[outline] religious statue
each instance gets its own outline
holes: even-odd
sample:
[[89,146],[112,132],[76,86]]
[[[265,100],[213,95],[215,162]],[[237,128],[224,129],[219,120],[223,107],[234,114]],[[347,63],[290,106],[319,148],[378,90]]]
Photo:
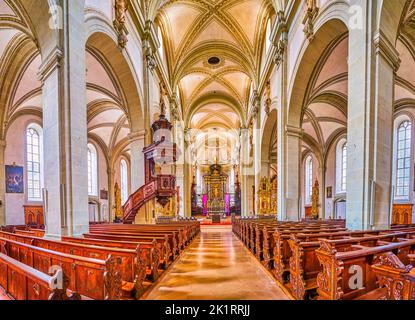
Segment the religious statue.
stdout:
[[307,0],[307,7],[310,11],[310,9],[313,10],[316,6],[316,0]]
[[219,198],[219,189],[216,187],[214,187],[213,190],[213,198]]
[[113,22],[113,24],[118,36],[118,44],[121,49],[125,49],[128,39],[127,41],[127,36],[126,36],[128,33],[126,29],[126,21],[127,1],[125,0],[116,0],[114,6],[115,15],[115,19]]
[[314,21],[317,16],[319,9],[317,6],[316,0],[307,0],[306,4],[307,6],[305,16],[303,20],[304,29],[303,30],[307,38],[310,42],[314,39]]
[[319,184],[317,180],[316,180],[312,190],[312,217],[318,219],[319,215]]
[[160,114],[164,116],[166,115],[166,106],[164,100],[165,91],[165,87],[163,83],[161,81],[159,86],[160,90]]
[[123,217],[123,213],[121,201],[121,190],[117,182],[114,187],[114,195],[115,203],[114,207],[115,211],[115,216],[116,220],[124,218]]
[[249,127],[249,137],[250,153],[250,157],[253,157],[254,153],[254,148],[253,137],[254,139],[253,132],[253,124],[252,121]]
[[265,89],[265,112],[268,116],[269,115],[271,107],[272,100],[271,99],[271,85],[270,81],[267,81]]
[[126,0],[116,0],[115,3],[115,16],[118,22],[123,23],[125,23],[126,20],[125,15],[126,10],[127,12],[127,4]]

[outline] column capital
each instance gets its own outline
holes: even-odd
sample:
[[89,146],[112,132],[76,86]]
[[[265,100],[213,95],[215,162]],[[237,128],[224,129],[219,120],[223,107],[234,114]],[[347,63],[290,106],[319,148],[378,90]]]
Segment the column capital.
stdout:
[[133,132],[131,132],[128,136],[130,142],[134,142],[140,140],[144,140],[147,134],[147,130],[144,129],[144,130]]
[[51,73],[62,66],[63,54],[61,48],[57,47],[55,47],[44,60],[41,65],[39,69],[38,75],[41,82],[44,83],[46,79],[50,76]]
[[384,34],[382,31],[377,31],[374,36],[373,41],[375,47],[375,51],[376,55],[379,55],[383,57],[391,66],[394,70],[395,72],[399,69],[401,61],[399,54],[395,47]]

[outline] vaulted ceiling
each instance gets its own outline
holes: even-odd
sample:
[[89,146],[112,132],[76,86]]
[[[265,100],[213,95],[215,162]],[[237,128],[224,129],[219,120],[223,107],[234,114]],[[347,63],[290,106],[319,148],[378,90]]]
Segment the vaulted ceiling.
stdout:
[[[0,113],[4,118],[6,130],[15,118],[23,114],[30,114],[42,118],[42,84],[38,75],[41,64],[40,55],[32,38],[29,26],[21,9],[16,1],[8,0],[0,0],[0,74],[7,74],[13,76],[8,78],[0,78],[0,87],[2,91],[0,98]],[[114,84],[114,80],[105,62],[98,52],[89,50],[86,54],[87,76],[88,135],[99,145],[106,155],[112,155],[123,152],[128,152],[128,141],[127,137],[130,132],[130,127],[127,116],[127,112],[121,107],[120,90]],[[27,48],[23,45],[30,42]],[[1,108],[4,102],[5,108]],[[15,68],[10,70],[11,66]]]
[[347,124],[347,102],[348,80],[348,37],[345,35],[336,40],[325,52],[318,63],[310,84],[310,88],[307,100],[307,107],[304,111],[303,124],[304,135],[303,146],[304,150],[311,150],[324,154],[338,137],[346,132]]
[[[173,87],[178,89],[183,109],[183,114],[188,116],[187,123],[194,128],[199,128],[205,126],[210,122],[214,122],[217,126],[230,127],[239,127],[244,120],[248,108],[251,83],[256,83],[265,39],[265,31],[268,18],[272,9],[270,1],[262,0],[179,0],[175,1],[164,1],[160,8],[156,21],[162,30],[165,52]],[[212,108],[213,114],[206,111],[206,100]],[[203,109],[198,113],[198,107]]]
[[395,103],[397,108],[401,107],[405,107],[408,105],[413,105],[415,98],[415,75],[413,71],[415,68],[415,0],[408,2],[408,4],[402,18],[401,28],[396,48],[398,50],[401,62],[395,78]]

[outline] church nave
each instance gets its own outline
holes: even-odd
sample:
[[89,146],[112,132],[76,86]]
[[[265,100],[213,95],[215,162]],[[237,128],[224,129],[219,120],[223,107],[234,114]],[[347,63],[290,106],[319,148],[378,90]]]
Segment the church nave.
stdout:
[[211,227],[202,227],[200,235],[170,268],[156,286],[144,299],[151,300],[286,300],[290,299],[278,285],[276,281],[266,272],[262,266],[233,233],[230,226],[215,226]]

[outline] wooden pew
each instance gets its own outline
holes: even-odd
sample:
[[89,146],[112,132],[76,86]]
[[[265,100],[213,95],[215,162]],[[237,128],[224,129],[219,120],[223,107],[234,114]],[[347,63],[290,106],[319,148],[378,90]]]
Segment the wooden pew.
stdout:
[[88,298],[100,300],[120,300],[122,291],[122,274],[120,270],[121,260],[111,256],[106,260],[101,260],[88,258],[62,253],[41,248],[0,237],[0,252],[10,257],[43,273],[48,273],[52,266],[60,266],[69,279],[68,288]]
[[90,233],[94,233],[95,231],[114,232],[118,231],[130,233],[153,233],[157,234],[162,233],[176,232],[182,239],[178,239],[181,245],[185,245],[189,244],[191,240],[195,237],[200,230],[200,224],[180,223],[182,224],[168,224],[164,225],[160,224],[154,225],[119,225],[115,224],[109,225],[104,225],[90,226]]
[[62,288],[54,288],[53,285],[57,279],[59,271],[56,271],[54,275],[50,276],[26,265],[5,255],[0,252],[0,286],[4,289],[5,293],[15,300],[81,300],[81,296],[76,293],[71,293],[68,297],[67,292],[67,282],[63,273],[59,274],[62,278]]
[[123,276],[123,291],[126,297],[133,296],[137,299],[143,294],[147,285],[145,284],[146,276],[150,280],[155,281],[158,277],[158,272],[159,260],[154,260],[159,258],[159,249],[155,241],[150,246],[146,243],[142,244],[136,243],[134,249],[114,248],[61,241],[55,241],[40,238],[0,232],[0,237],[7,239],[58,252],[90,258],[105,260],[112,256],[121,259],[121,264],[120,268]]
[[[299,300],[306,298],[312,298],[312,294],[317,288],[317,274],[321,271],[321,267],[316,255],[316,251],[320,245],[319,241],[315,237],[313,241],[303,241],[311,236],[310,235],[298,234],[292,234],[289,243],[292,254],[289,265],[290,278],[290,289],[294,297]],[[397,242],[404,238],[411,238],[415,235],[415,231],[394,233],[392,230],[389,234],[386,230],[385,232],[376,233],[378,232],[367,233],[361,232],[350,232],[350,234],[339,237],[335,240],[331,240],[331,244],[336,246],[336,250],[340,251],[349,250],[354,245],[359,245],[367,247],[375,247],[389,243]],[[321,234],[320,240],[325,238],[333,239],[333,234]]]
[[91,233],[84,234],[84,237],[92,238],[92,237],[96,236],[96,238],[103,235],[106,236],[112,236],[117,237],[117,236],[134,238],[135,240],[142,239],[146,241],[155,239],[160,240],[157,242],[167,242],[172,249],[174,256],[179,255],[180,251],[184,249],[184,243],[182,238],[178,236],[178,232],[144,232],[140,233],[136,232],[116,231],[95,231],[97,230],[89,232]]
[[[173,257],[173,260],[179,255],[180,251],[177,246],[176,242],[174,241],[172,237],[167,238],[167,236],[146,236],[134,235],[126,236],[121,233],[113,234],[99,233],[94,234],[85,234],[83,235],[85,239],[94,240],[107,240],[108,242],[113,241],[129,242],[142,243],[152,243],[156,241],[159,247],[163,247],[164,252],[170,256],[169,251]],[[165,267],[167,267],[168,258],[164,261],[166,261]],[[160,260],[161,259],[165,258],[160,256]]]
[[[329,232],[325,231],[318,233],[311,232],[303,233],[287,233],[275,232],[273,236],[274,238],[274,250],[273,254],[274,264],[271,270],[279,282],[284,283],[289,280],[288,274],[290,269],[289,265],[293,250],[295,241],[290,248],[289,240],[292,234],[301,242],[311,242],[310,244],[306,245],[309,251],[316,250],[319,245],[319,239],[343,239],[348,237],[357,238],[365,236],[376,236],[384,234],[392,234],[398,232],[393,230],[357,231],[349,232],[351,231],[344,231],[334,230]],[[407,232],[415,231],[413,228],[409,228]]]
[[[395,254],[402,263],[406,265],[409,260],[408,255],[414,253],[415,249],[415,239],[410,238],[408,239],[401,239],[397,242],[371,247],[367,247],[360,245],[353,245],[348,248],[343,248],[341,252],[337,250],[335,240],[320,240],[320,247],[316,252],[318,260],[322,266],[322,270],[318,275],[317,280],[318,290],[317,288],[318,299],[327,300],[338,300],[342,299],[347,300],[357,299],[364,300],[375,300],[380,299],[387,294],[385,287],[379,287],[375,270],[372,266],[379,258],[377,258],[383,254],[391,252]],[[363,274],[361,278],[362,282],[362,286],[351,286],[356,270],[361,270]]]
[[128,227],[113,225],[106,225],[104,226],[100,226],[96,228],[90,228],[89,234],[96,234],[131,235],[154,236],[163,236],[168,235],[173,237],[177,247],[181,250],[185,248],[186,245],[190,243],[191,239],[190,239],[188,231],[182,228],[174,228],[170,229],[164,228],[161,229],[156,226],[146,227],[136,227],[136,225],[129,225]]
[[[137,242],[139,241],[132,242],[122,241],[106,240],[91,238],[62,237],[62,240],[73,245],[77,244],[97,247],[101,247],[113,250],[116,248],[123,250],[131,250],[134,248],[139,248],[142,252],[140,256],[144,263],[146,260],[147,273],[152,281],[156,281],[158,279],[160,272],[160,266],[166,264],[163,269],[166,269],[169,262],[168,257],[170,257],[171,253],[169,255],[169,247],[163,249],[163,247],[158,244],[156,240],[145,242],[146,241]],[[168,245],[168,242],[163,244]]]
[[372,269],[376,276],[379,288],[383,289],[384,295],[379,297],[380,300],[415,300],[415,269],[414,264],[408,265],[403,264],[401,260],[396,255],[391,252],[387,252],[378,256],[372,268]]

